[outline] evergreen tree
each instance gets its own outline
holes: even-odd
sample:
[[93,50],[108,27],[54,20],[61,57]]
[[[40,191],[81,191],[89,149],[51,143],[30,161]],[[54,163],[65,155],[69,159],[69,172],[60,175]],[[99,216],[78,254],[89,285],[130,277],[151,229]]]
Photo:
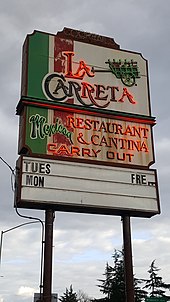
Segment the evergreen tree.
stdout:
[[108,264],[108,263],[107,261],[104,275],[105,276],[105,280],[101,279],[97,280],[103,284],[98,286],[102,289],[99,290],[109,298],[110,297],[110,293],[112,288],[113,278],[114,271],[113,267]]
[[124,267],[122,257],[122,252],[115,250],[115,251],[112,257],[114,262],[114,266],[110,266],[107,262],[104,275],[105,276],[105,280],[99,280],[97,281],[102,282],[102,285],[99,285],[100,289],[101,292],[106,295],[106,299],[107,298],[109,302],[110,300],[114,301],[114,299],[118,302],[125,301],[125,297],[124,296],[125,292],[124,273]]
[[141,284],[145,281],[141,279],[134,278],[134,286],[135,298],[135,302],[140,302],[144,300],[144,298],[146,298],[148,294],[147,291],[141,288],[142,287]]
[[[119,302],[123,302],[126,301],[125,288],[125,284],[124,263],[124,256],[123,251],[117,251],[116,249],[112,257],[114,266],[110,266],[107,262],[104,275],[106,279],[97,281],[102,282],[102,285],[99,285],[100,289],[101,292],[106,295],[105,301]],[[141,286],[142,280],[135,278],[134,279],[134,280],[135,302],[140,302],[147,296],[147,292],[145,290],[141,289]]]
[[66,292],[58,299],[62,302],[78,302],[77,295],[77,294],[73,292],[72,284],[71,286],[70,284],[70,288],[69,291],[66,287]]
[[148,271],[150,278],[147,280],[145,280],[146,283],[145,288],[149,289],[150,291],[150,297],[164,297],[168,298],[170,297],[166,295],[166,290],[169,289],[170,291],[170,284],[167,284],[162,281],[162,277],[158,276],[158,272],[160,269],[155,266],[155,261],[154,259],[151,263],[150,267]]

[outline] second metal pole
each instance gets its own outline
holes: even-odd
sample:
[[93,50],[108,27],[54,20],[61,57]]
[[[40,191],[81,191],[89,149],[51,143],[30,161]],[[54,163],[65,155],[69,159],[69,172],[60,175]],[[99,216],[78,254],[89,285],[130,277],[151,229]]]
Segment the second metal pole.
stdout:
[[125,275],[125,279],[126,297],[126,302],[135,302],[134,291],[134,285],[133,270],[132,255],[131,236],[130,221],[130,217],[128,216],[123,216],[122,218],[123,228],[123,232],[124,250],[124,257]]
[[43,302],[51,302],[51,298],[52,294],[51,292],[52,284],[52,257],[53,237],[53,227],[54,215],[54,211],[50,209],[47,209],[45,213],[45,233],[44,252],[44,265],[43,284]]

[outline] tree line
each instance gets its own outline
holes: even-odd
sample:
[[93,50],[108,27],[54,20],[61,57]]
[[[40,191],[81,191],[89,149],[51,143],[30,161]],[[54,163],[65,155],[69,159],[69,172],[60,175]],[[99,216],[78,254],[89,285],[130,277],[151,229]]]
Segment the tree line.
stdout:
[[[72,285],[67,289],[59,299],[59,301],[64,302],[126,302],[125,286],[124,263],[124,256],[123,251],[115,250],[112,256],[112,266],[107,261],[105,268],[104,275],[103,273],[104,279],[98,279],[100,292],[105,296],[99,299],[91,298],[85,293],[79,290],[78,293],[74,292]],[[170,289],[170,284],[164,282],[162,278],[159,274],[160,269],[156,265],[154,259],[150,264],[148,272],[149,276],[148,279],[141,279],[134,277],[134,284],[135,302],[139,302],[148,301],[149,298],[160,298],[164,301],[170,301],[170,297],[167,293]],[[154,300],[150,299],[151,302]]]

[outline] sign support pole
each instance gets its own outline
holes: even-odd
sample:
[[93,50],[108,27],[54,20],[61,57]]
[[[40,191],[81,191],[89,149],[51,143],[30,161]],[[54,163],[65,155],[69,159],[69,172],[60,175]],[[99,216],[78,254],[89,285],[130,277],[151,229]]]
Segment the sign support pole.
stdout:
[[126,298],[126,302],[135,302],[134,293],[134,289],[133,270],[132,255],[131,236],[130,221],[130,217],[128,216],[122,216],[123,232],[124,250],[124,258],[125,276],[125,280]]
[[51,298],[52,278],[52,257],[53,237],[53,227],[54,215],[54,211],[50,209],[47,209],[45,212],[45,233],[44,252],[44,265],[43,284],[43,302],[51,302]]

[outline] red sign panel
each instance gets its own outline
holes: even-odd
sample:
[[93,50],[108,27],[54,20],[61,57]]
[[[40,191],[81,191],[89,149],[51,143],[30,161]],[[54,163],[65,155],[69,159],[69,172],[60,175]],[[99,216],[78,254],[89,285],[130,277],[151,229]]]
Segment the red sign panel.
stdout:
[[133,121],[127,117],[126,120],[117,119],[112,116],[109,117],[92,115],[75,112],[48,109],[41,107],[35,107],[27,106],[25,109],[25,118],[22,117],[23,124],[26,125],[25,142],[22,141],[19,147],[19,152],[22,153],[22,150],[27,149],[30,154],[39,154],[54,158],[63,158],[70,160],[88,161],[92,163],[100,162],[112,165],[125,165],[142,167],[148,167],[154,162],[154,158],[152,142],[152,126],[145,123],[145,120]]

